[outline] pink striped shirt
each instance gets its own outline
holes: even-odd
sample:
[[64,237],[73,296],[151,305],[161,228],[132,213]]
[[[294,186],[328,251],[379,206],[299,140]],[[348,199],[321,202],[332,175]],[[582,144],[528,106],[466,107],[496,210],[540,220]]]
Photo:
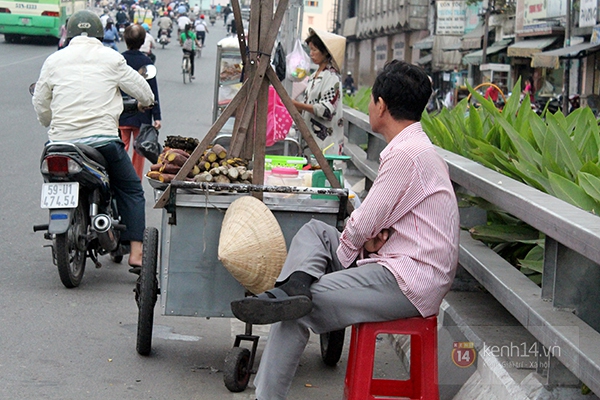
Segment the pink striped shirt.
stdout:
[[447,165],[437,152],[422,129],[421,124],[417,122],[407,127],[394,137],[381,153],[378,175],[361,206],[353,212],[344,229],[337,252],[341,264],[346,268],[362,254],[364,243],[384,229],[390,229],[390,237],[379,251],[357,261],[358,266],[370,263],[381,264],[393,273],[401,290],[424,317],[437,314],[443,297],[449,290],[456,271],[458,256],[459,230],[459,219],[457,203],[449,176]]

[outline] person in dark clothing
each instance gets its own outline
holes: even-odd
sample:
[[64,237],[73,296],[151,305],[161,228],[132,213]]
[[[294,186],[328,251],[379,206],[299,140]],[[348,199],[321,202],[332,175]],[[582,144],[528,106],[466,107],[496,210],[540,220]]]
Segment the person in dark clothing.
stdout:
[[[159,98],[158,87],[156,78],[151,78],[148,82],[154,94],[155,100],[155,104],[152,109],[134,114],[122,114],[119,120],[119,127],[121,134],[121,138],[125,145],[127,151],[132,143],[139,134],[141,124],[151,124],[157,129],[161,129],[161,112],[159,102]],[[136,70],[153,63],[149,58],[139,50],[145,39],[146,32],[142,26],[138,24],[134,24],[129,26],[125,29],[124,36],[128,50],[122,53],[128,65]],[[134,151],[132,158],[132,162],[137,175],[141,178],[143,175],[143,171],[145,160],[143,156]]]
[[227,26],[227,21],[228,17],[232,12],[230,5],[228,4],[223,11],[224,19],[224,26]]

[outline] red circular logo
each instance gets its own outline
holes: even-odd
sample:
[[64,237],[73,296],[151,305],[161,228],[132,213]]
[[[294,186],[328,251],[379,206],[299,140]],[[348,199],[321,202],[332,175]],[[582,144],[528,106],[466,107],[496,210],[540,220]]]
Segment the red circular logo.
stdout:
[[455,342],[453,345],[452,356],[452,360],[457,367],[465,368],[471,366],[475,362],[476,356],[476,352],[474,346],[472,342]]

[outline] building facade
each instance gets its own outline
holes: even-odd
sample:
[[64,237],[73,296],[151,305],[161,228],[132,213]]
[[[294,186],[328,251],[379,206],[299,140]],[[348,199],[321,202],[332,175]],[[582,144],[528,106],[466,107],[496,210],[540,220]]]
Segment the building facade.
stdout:
[[[433,78],[435,87],[443,92],[467,82],[473,86],[483,82],[493,81],[509,92],[519,77],[523,81],[532,75],[540,97],[560,94],[566,81],[569,93],[580,93],[583,98],[600,93],[600,40],[594,32],[599,32],[597,10],[598,0],[578,0],[574,7],[571,0],[492,0],[470,4],[465,1],[391,0],[337,0],[337,24],[332,30],[347,37],[346,63],[345,70],[353,73],[359,86],[371,86],[377,72],[387,61],[395,58],[423,66]],[[565,30],[570,32],[569,41],[565,40]],[[565,77],[565,66],[568,71]]]

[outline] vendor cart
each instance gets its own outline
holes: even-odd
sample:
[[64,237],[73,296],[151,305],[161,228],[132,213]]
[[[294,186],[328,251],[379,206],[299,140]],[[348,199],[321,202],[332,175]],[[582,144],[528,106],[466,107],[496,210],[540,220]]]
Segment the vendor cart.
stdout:
[[[168,184],[150,181],[155,190],[156,200],[155,208],[162,208],[161,236],[156,228],[147,228],[144,234],[144,250],[141,272],[135,290],[139,310],[137,340],[137,352],[142,355],[150,355],[154,309],[160,295],[160,308],[163,316],[232,317],[230,302],[245,295],[246,291],[230,274],[217,258],[217,250],[223,217],[230,204],[241,196],[253,196],[261,199],[274,214],[288,244],[301,226],[312,218],[316,218],[341,229],[345,219],[352,211],[353,207],[348,201],[348,191],[341,188],[340,182],[315,141],[270,64],[270,54],[288,4],[288,0],[280,0],[273,15],[273,0],[253,0],[251,9],[261,11],[251,13],[248,40],[247,44],[241,24],[241,12],[238,0],[232,3],[245,79],[237,91],[218,111],[213,125]],[[327,180],[329,187],[265,186],[265,170],[266,120],[269,83],[273,85],[301,133]],[[251,184],[194,182],[187,179],[197,163],[231,117],[235,117],[228,152],[232,157],[251,161],[253,174]],[[253,366],[258,340],[252,333],[252,325],[246,324],[245,333],[236,336],[234,346],[225,359],[224,374],[225,385],[232,392],[246,389]],[[344,330],[321,335],[321,349],[324,362],[333,366],[340,359]],[[241,341],[252,342],[251,349],[241,348]]]
[[[314,218],[338,227],[342,225],[348,189],[304,188],[277,186],[220,184],[209,184],[183,181],[171,183],[172,193],[168,206],[163,209],[160,239],[157,228],[147,228],[144,235],[144,253],[142,267],[135,291],[139,309],[136,351],[142,355],[149,355],[151,351],[154,309],[157,302],[162,315],[173,316],[233,318],[230,307],[231,301],[244,297],[246,291],[232,276],[217,258],[217,250],[223,217],[230,204],[242,196],[249,196],[251,192],[264,192],[264,202],[275,216],[281,228],[288,248],[293,237],[303,224]],[[232,349],[225,358],[224,369],[224,382],[229,391],[238,392],[246,388],[252,371],[259,337],[252,334],[252,325],[246,324],[245,333],[237,335]],[[322,335],[321,340],[322,359],[328,365],[336,365],[341,355],[344,336],[344,330]],[[166,187],[151,180],[158,198]],[[251,343],[250,349],[239,346],[243,340]],[[324,195],[332,196],[336,200],[317,198]]]

